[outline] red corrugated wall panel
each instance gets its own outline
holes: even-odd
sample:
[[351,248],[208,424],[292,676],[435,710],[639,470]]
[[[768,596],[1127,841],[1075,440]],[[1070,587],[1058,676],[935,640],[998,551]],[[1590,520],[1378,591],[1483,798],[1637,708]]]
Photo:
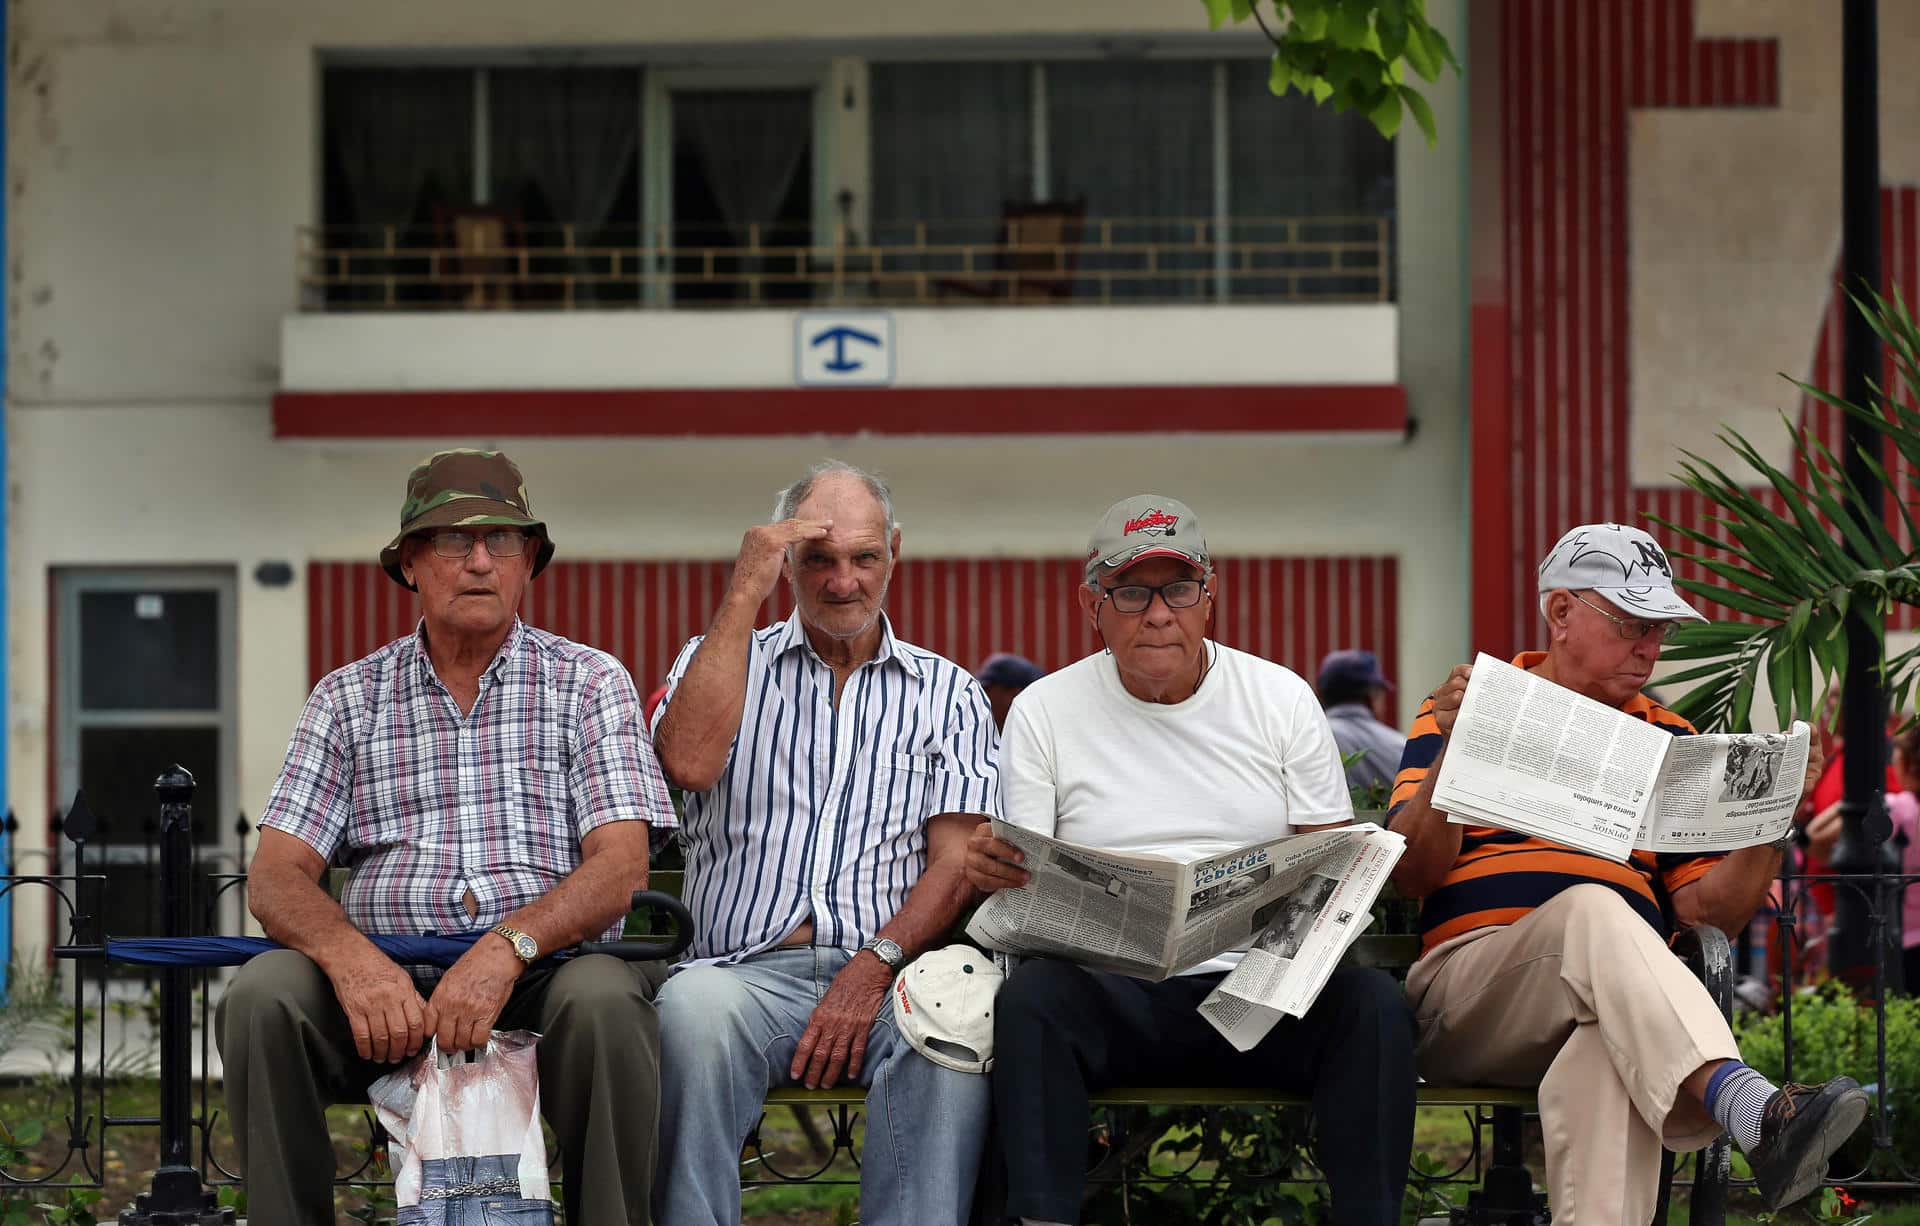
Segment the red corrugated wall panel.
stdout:
[[[1097,650],[1098,642],[1074,601],[1078,560],[902,559],[887,603],[898,634],[973,668],[992,650],[1016,651],[1054,669]],[[1397,671],[1397,562],[1391,557],[1294,558],[1223,558],[1215,632],[1218,640],[1282,662],[1310,679],[1325,652],[1358,645],[1376,650],[1389,677]],[[526,622],[609,651],[627,665],[643,693],[662,681],[686,639],[703,631],[726,586],[730,561],[556,561],[530,586],[521,611]],[[417,601],[368,562],[318,561],[308,564],[310,678],[314,680],[412,630],[418,616]],[[761,625],[786,617],[792,608],[783,585],[761,610]]]

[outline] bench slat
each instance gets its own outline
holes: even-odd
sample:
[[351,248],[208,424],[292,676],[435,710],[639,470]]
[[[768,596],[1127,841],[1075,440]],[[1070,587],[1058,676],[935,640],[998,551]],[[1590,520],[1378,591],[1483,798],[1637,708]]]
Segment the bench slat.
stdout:
[[[1096,1093],[1091,1098],[1095,1106],[1274,1106],[1303,1107],[1310,1104],[1305,1096],[1266,1089],[1241,1089],[1174,1087],[1119,1087]],[[1421,1085],[1417,1092],[1417,1104],[1422,1107],[1514,1106],[1530,1109],[1536,1105],[1535,1095],[1528,1090]],[[771,1090],[766,1097],[767,1105],[816,1106],[862,1105],[866,1094],[861,1086],[814,1090],[797,1087],[782,1087]]]

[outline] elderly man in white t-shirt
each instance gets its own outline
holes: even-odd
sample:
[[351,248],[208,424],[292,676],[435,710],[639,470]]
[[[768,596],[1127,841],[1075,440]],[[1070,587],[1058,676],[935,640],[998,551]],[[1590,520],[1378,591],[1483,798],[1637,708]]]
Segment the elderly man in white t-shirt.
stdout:
[[[1107,648],[1035,683],[1015,699],[1004,730],[1000,762],[1006,820],[1069,841],[1121,851],[1192,858],[1305,828],[1343,824],[1353,817],[1340,757],[1316,695],[1296,673],[1207,639],[1219,584],[1193,511],[1171,498],[1143,494],[1113,505],[1095,527],[1078,602]],[[1311,1095],[1317,1123],[1319,1165],[1329,1180],[1336,1222],[1397,1224],[1411,1148],[1415,1083],[1413,1022],[1398,985],[1380,971],[1336,970],[1305,1019],[1284,1019],[1251,1052],[1238,1053],[1196,1010],[1232,963],[1223,957],[1158,983],[1097,971],[1058,959],[1027,960],[1012,974],[996,1001],[993,1092],[1012,1215],[1031,1223],[1072,1223],[1080,1216],[1090,1092],[1113,1085],[1261,1085]],[[966,871],[975,887],[987,893],[1026,883],[1018,852],[982,824],[970,838]]]

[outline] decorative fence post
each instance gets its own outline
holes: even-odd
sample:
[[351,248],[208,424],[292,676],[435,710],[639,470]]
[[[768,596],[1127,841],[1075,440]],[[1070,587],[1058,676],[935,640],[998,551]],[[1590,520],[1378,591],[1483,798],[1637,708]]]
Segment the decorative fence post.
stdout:
[[[160,1165],[154,1174],[151,1192],[138,1195],[135,1206],[120,1213],[120,1226],[217,1226],[234,1221],[231,1210],[219,1208],[191,1161],[190,1085],[191,1009],[190,967],[166,966],[160,976]],[[195,786],[192,774],[176,763],[158,778],[160,874],[164,935],[175,939],[191,935],[192,823],[191,800]]]

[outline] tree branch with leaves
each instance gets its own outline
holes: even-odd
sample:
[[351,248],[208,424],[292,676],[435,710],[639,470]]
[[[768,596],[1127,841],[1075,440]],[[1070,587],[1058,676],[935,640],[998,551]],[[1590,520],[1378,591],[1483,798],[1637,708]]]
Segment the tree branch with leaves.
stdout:
[[1437,143],[1437,129],[1431,106],[1408,75],[1436,84],[1447,68],[1460,73],[1461,67],[1445,37],[1427,21],[1425,0],[1204,0],[1212,28],[1253,20],[1273,46],[1268,87],[1277,97],[1295,89],[1319,104],[1331,103],[1336,111],[1363,112],[1383,135],[1392,139],[1401,124],[1403,111],[1411,113],[1431,148]]

